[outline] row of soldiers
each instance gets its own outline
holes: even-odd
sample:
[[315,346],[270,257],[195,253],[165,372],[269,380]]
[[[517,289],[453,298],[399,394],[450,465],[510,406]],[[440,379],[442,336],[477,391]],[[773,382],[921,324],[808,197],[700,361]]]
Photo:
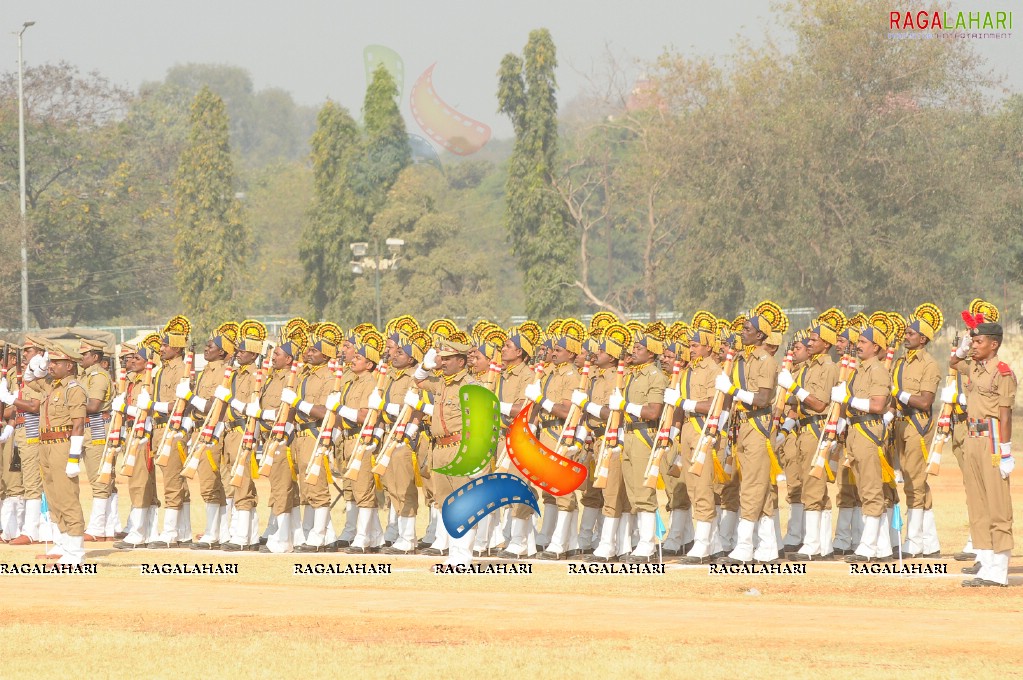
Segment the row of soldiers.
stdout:
[[[789,321],[775,303],[765,302],[731,322],[701,311],[687,324],[622,322],[609,313],[597,313],[588,328],[575,319],[556,320],[545,329],[530,321],[508,330],[480,321],[467,333],[445,318],[423,328],[409,315],[393,319],[382,332],[366,323],[345,332],[337,324],[291,320],[274,347],[262,323],[224,323],[207,339],[202,372],[191,371],[189,321],[175,316],[159,334],[120,349],[124,375],[115,386],[103,369],[104,348],[84,340],[79,353],[26,337],[24,371],[11,365],[0,392],[5,407],[4,452],[16,442],[21,465],[21,495],[5,464],[4,537],[14,543],[37,541],[40,486],[56,519],[54,552],[62,561],[81,562],[85,542],[119,538],[113,547],[371,553],[436,555],[461,565],[476,557],[650,561],[673,555],[687,563],[830,559],[841,554],[851,561],[888,560],[902,539],[892,523],[901,482],[908,509],[903,554],[912,557],[940,554],[927,476],[940,462],[939,442],[950,441],[964,473],[971,527],[974,585],[1005,585],[1012,541],[1007,479],[1013,464],[1010,441],[1015,377],[996,357],[1002,334],[993,305],[976,299],[964,317],[972,320],[971,332],[955,350],[949,384],[939,391],[939,366],[927,349],[944,322],[937,306],[922,304],[907,321],[893,312],[848,318],[833,308],[796,333],[783,362],[775,360]],[[463,421],[457,390],[466,384],[483,384],[498,397],[504,427],[527,408],[533,433],[546,448],[589,468],[580,490],[556,497],[536,488],[544,509],[539,519],[526,504],[491,514],[458,539],[447,534],[440,504],[470,478],[438,473],[458,456]],[[206,529],[192,540],[189,480],[195,480],[205,505]],[[255,477],[269,478],[270,523],[259,534]],[[123,533],[118,525],[115,465],[127,485],[132,507]],[[88,524],[79,503],[77,477],[83,464],[94,493]],[[345,500],[345,525],[338,534],[330,519],[333,486]],[[492,468],[522,476],[508,456],[502,435]],[[664,489],[670,520],[666,535],[658,531],[658,489]],[[417,542],[420,487],[431,518],[426,535]],[[784,533],[779,514],[779,482],[784,480],[790,512]],[[832,496],[840,512],[832,534]],[[939,393],[942,413],[933,417]],[[894,359],[900,341],[906,354]]]

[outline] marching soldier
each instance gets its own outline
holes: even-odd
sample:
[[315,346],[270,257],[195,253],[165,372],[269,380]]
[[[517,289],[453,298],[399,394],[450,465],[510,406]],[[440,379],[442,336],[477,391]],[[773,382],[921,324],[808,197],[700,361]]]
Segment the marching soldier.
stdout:
[[[735,435],[734,452],[742,475],[740,489],[740,518],[736,530],[736,545],[724,560],[728,563],[771,562],[778,558],[779,549],[772,509],[768,504],[772,485],[769,442],[772,408],[778,372],[777,361],[762,347],[781,317],[781,311],[774,303],[766,302],[757,307],[753,316],[742,323],[742,342],[747,352],[734,363],[732,377],[721,372],[716,379],[715,387],[733,398]],[[754,533],[759,541],[754,549]]]
[[[463,334],[452,334],[452,338],[440,339],[435,348],[435,354],[441,373],[440,377],[432,377],[428,368],[420,367],[414,374],[418,388],[429,394],[429,405],[413,390],[406,395],[406,403],[430,416],[430,426],[433,442],[430,467],[434,469],[431,476],[435,498],[441,503],[453,492],[469,481],[468,477],[444,475],[436,471],[452,462],[457,454],[462,435],[462,422],[458,391],[464,385],[476,384],[469,374],[467,366],[469,346],[463,341],[469,339]],[[475,541],[476,527],[472,527],[460,538],[451,537],[442,521],[438,521],[437,542],[422,553],[433,555],[449,550],[447,565],[469,565],[472,559],[472,547]],[[424,358],[424,364],[432,363],[433,357]]]
[[88,395],[87,408],[89,433],[85,444],[84,465],[92,490],[92,507],[84,538],[88,542],[112,540],[116,530],[109,531],[117,516],[117,495],[114,475],[105,485],[99,482],[107,431],[111,415],[110,405],[113,394],[113,385],[108,372],[100,364],[106,349],[101,341],[81,339],[79,348],[83,373],[79,380]]
[[331,393],[335,377],[327,361],[338,359],[338,351],[344,334],[336,324],[326,322],[317,325],[311,337],[311,343],[304,353],[306,367],[297,390],[282,389],[281,400],[296,408],[296,436],[292,449],[296,459],[301,499],[312,519],[303,543],[295,546],[295,552],[333,552],[337,549],[327,541],[331,498],[326,479],[327,465],[314,484],[306,483],[306,470],[317,446],[320,423],[327,411],[325,404]]
[[[40,403],[40,436],[39,459],[43,476],[42,481],[52,517],[54,517],[58,536],[54,543],[60,544],[60,564],[82,564],[85,556],[84,541],[85,521],[79,497],[80,485],[78,479],[83,452],[87,417],[86,408],[87,396],[83,387],[75,381],[76,364],[82,358],[76,353],[53,344],[45,349],[48,355],[48,371],[53,380]],[[6,382],[0,381],[0,399],[5,405],[28,406],[8,392]]]
[[[20,536],[25,514],[24,486],[19,453],[14,441],[15,427],[18,416],[17,409],[13,406],[0,406],[0,497],[2,501],[0,508],[0,541],[8,542]],[[19,390],[18,361],[19,350],[14,346],[1,341],[2,359],[0,363],[0,379],[11,394]]]
[[792,392],[796,405],[796,438],[792,447],[801,475],[800,501],[804,514],[804,531],[801,543],[791,559],[799,560],[829,559],[833,555],[831,506],[826,479],[817,479],[810,474],[829,405],[831,392],[838,380],[838,366],[831,360],[830,349],[838,340],[838,327],[845,320],[838,310],[829,310],[815,320],[802,344],[810,355],[794,376],[783,371],[779,376],[780,386]]
[[[1011,501],[1009,478],[1015,466],[1011,448],[1012,412],[1016,394],[1017,382],[1012,369],[998,358],[1003,336],[1002,326],[987,320],[982,313],[971,318],[969,337],[965,338],[951,361],[951,367],[967,372],[967,393],[968,434],[964,455],[964,478],[968,499],[975,511],[970,515],[971,535],[978,562],[975,578],[964,581],[962,585],[967,587],[1004,586],[1008,585],[1008,567],[1013,546]],[[949,404],[954,398],[954,389],[944,388],[941,400]]]
[[23,493],[25,508],[19,534],[10,541],[10,545],[27,545],[39,542],[44,538],[40,528],[46,529],[45,538],[50,534],[50,524],[44,522],[41,511],[42,495],[42,475],[38,456],[39,444],[39,403],[49,388],[48,371],[46,365],[44,344],[42,340],[33,336],[25,335],[23,342],[23,362],[22,383],[19,387],[22,404],[16,406],[15,431],[13,437],[14,446],[18,449],[21,466]]
[[927,480],[927,462],[924,456],[925,443],[931,440],[934,422],[932,410],[940,379],[936,360],[925,350],[943,324],[943,318],[939,309],[932,304],[923,304],[916,308],[906,329],[904,343],[907,353],[895,361],[892,372],[892,394],[895,399],[894,452],[902,470],[907,508],[906,539],[902,549],[903,555],[909,557],[937,557],[941,552],[933,518],[932,495]]
[[885,550],[884,541],[880,540],[881,532],[887,533],[887,527],[882,525],[886,516],[884,494],[883,461],[884,455],[882,442],[883,426],[881,414],[885,413],[890,392],[890,377],[878,357],[886,349],[893,326],[888,316],[880,312],[870,316],[868,325],[860,333],[855,349],[860,361],[856,372],[848,384],[840,383],[833,388],[831,400],[845,405],[848,419],[848,433],[845,450],[847,459],[855,478],[857,494],[862,504],[863,529],[860,541],[854,553],[846,558],[851,562],[864,562],[891,559],[891,546]]
[[[150,409],[153,425],[151,442],[159,445],[168,426],[170,410],[175,400],[179,384],[190,379],[183,359],[192,325],[184,316],[176,316],[171,319],[165,327],[160,338],[160,367],[154,375],[154,385],[152,395],[137,407],[141,409],[146,408]],[[149,549],[173,548],[181,544],[192,544],[190,517],[190,498],[186,480],[181,474],[184,461],[183,446],[178,441],[163,470],[164,510],[163,530],[157,540],[149,543]]]
[[[191,547],[196,550],[209,550],[219,548],[221,543],[229,539],[230,518],[234,500],[226,497],[222,468],[226,465],[224,452],[223,427],[217,422],[212,440],[206,451],[200,454],[196,475],[199,481],[199,490],[205,506],[206,522],[204,532]],[[202,430],[215,398],[214,393],[223,380],[224,371],[230,357],[234,355],[238,340],[238,323],[229,321],[217,327],[205,344],[203,354],[206,363],[197,376],[194,392],[181,382],[175,396],[189,400],[190,418],[196,430]]]

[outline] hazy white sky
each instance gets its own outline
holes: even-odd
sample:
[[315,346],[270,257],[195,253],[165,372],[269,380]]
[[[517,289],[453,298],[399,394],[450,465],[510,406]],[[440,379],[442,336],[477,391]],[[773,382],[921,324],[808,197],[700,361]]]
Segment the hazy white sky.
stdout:
[[[496,73],[503,54],[521,51],[532,28],[549,27],[559,51],[558,76],[563,104],[587,85],[583,74],[598,66],[607,47],[631,59],[651,60],[668,47],[703,54],[727,54],[737,34],[758,42],[771,18],[771,0],[521,0],[510,2],[451,0],[292,0],[285,2],[265,0],[3,0],[0,4],[0,70],[15,70],[17,56],[15,32],[27,19],[38,22],[25,33],[25,57],[27,64],[66,60],[87,71],[96,70],[117,83],[133,88],[148,80],[158,80],[175,64],[193,62],[238,65],[251,72],[256,88],[279,87],[290,92],[299,104],[316,105],[331,97],[358,114],[365,87],[363,48],[373,44],[387,45],[403,57],[406,72],[403,101],[406,113],[411,83],[435,61],[434,84],[440,97],[462,112],[491,126],[497,136],[510,136],[510,123],[496,112]],[[1005,40],[975,42],[994,68],[1007,77],[1010,87],[1023,92],[1023,0],[962,0],[952,4],[955,10],[1013,10],[1015,35]],[[410,131],[420,132],[409,117]]]

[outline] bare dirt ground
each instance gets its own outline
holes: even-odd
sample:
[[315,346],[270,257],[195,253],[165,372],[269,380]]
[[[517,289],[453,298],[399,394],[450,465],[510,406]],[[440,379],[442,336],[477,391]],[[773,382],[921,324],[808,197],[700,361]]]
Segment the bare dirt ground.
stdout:
[[[0,679],[77,675],[88,678],[239,677],[273,678],[304,677],[416,678],[537,677],[700,677],[747,676],[796,678],[853,677],[945,678],[993,674],[1016,678],[1023,665],[1023,558],[1015,551],[1008,589],[964,589],[958,564],[948,557],[928,563],[948,565],[948,576],[852,575],[844,562],[811,563],[805,575],[713,575],[706,568],[669,565],[664,575],[569,575],[565,563],[534,563],[532,575],[432,574],[432,558],[269,555],[159,551],[112,552],[107,544],[95,544],[86,561],[99,565],[97,575],[4,575],[0,580],[0,614],[6,643],[0,653]],[[961,478],[953,465],[932,481],[945,555],[960,550],[966,531]],[[215,562],[238,563],[238,575],[142,575],[139,564]],[[391,563],[393,573],[376,575],[296,575],[294,565],[312,562]],[[40,548],[0,546],[0,563],[32,563]]]

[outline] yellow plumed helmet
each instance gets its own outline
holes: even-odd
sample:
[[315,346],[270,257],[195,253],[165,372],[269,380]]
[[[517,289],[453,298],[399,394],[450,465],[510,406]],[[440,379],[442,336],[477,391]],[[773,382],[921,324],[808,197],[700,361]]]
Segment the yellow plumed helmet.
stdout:
[[378,329],[376,329],[375,325],[369,322],[363,322],[353,327],[352,334],[357,338],[368,332],[374,332],[379,333]]
[[152,361],[158,354],[161,348],[162,342],[161,337],[155,333],[151,333],[142,339],[138,347],[140,355],[148,361]]
[[625,324],[628,328],[632,336],[632,341],[634,342],[637,335],[643,332],[645,326],[642,322],[635,320],[630,320]]
[[162,341],[172,347],[186,347],[189,333],[192,327],[190,321],[182,315],[178,315],[171,318],[164,327]]
[[600,348],[608,354],[618,359],[622,358],[632,344],[632,334],[629,328],[620,322],[615,321],[609,324],[605,327],[600,339]]
[[942,313],[938,307],[932,303],[923,303],[917,307],[908,319],[910,328],[926,337],[930,340],[934,340],[934,336],[942,328],[944,319]]
[[299,317],[295,317],[286,322],[282,328],[280,334],[280,336],[282,343],[291,339],[292,335],[300,330],[303,334],[308,334],[309,324],[304,318]]
[[716,319],[713,314],[705,310],[700,310],[694,313],[690,325],[690,339],[700,345],[714,347],[719,331],[726,334],[730,329],[730,325],[727,321]]
[[545,330],[545,334],[548,338],[552,338],[556,336],[560,333],[561,326],[564,320],[559,318],[551,321],[547,326]]
[[769,300],[762,302],[752,309],[749,314],[749,320],[756,329],[766,335],[770,335],[773,332],[783,333],[788,327],[788,320],[786,315],[782,311],[779,305]]
[[861,330],[869,324],[869,318],[862,312],[860,312],[850,318],[847,327],[853,327]]
[[576,319],[572,318],[558,320],[558,331],[551,336],[554,342],[575,354],[579,354],[582,350],[582,346],[586,339],[586,330],[584,325]]
[[242,322],[239,326],[239,336],[240,340],[239,347],[241,350],[258,354],[262,353],[267,335],[267,329],[261,322],[249,319]]
[[354,344],[356,352],[375,364],[379,364],[383,351],[385,342],[383,337],[379,332],[374,329],[367,329],[362,334],[358,336]]
[[385,335],[389,336],[397,332],[408,334],[420,328],[419,324],[413,316],[405,314],[397,317],[389,321],[385,329]]
[[904,339],[905,331],[908,325],[906,319],[899,312],[886,312],[893,325],[893,330],[889,338],[890,343],[894,345],[900,342]]
[[213,331],[211,338],[215,345],[219,347],[228,355],[232,354],[236,351],[239,340],[239,325],[237,322],[229,321],[221,324]]
[[969,303],[968,310],[975,318],[978,315],[983,315],[983,320],[979,322],[997,323],[1000,318],[999,311],[995,305],[980,298],[976,298]]
[[293,357],[299,356],[309,344],[309,325],[307,321],[299,316],[290,320],[282,327],[280,335],[280,348],[287,354]]
[[449,338],[451,334],[458,330],[457,325],[451,319],[445,318],[440,318],[433,321],[428,325],[427,329],[431,336],[439,336],[443,338]]
[[844,313],[839,309],[832,307],[821,313],[815,320],[815,324],[826,324],[832,328],[836,333],[840,333],[845,330],[848,321]]
[[429,334],[420,328],[411,332],[407,335],[410,345],[411,355],[417,362],[421,362],[426,352],[432,347],[432,342]]
[[745,314],[740,314],[730,323],[729,328],[731,332],[736,333],[740,333],[743,329],[744,325],[748,318]]
[[445,338],[453,342],[458,343],[465,345],[470,345],[471,339],[466,332],[460,330],[456,330]]
[[676,345],[688,345],[691,328],[688,324],[680,320],[675,320],[667,330],[666,341]]
[[479,344],[480,349],[491,361],[495,361],[500,355],[503,346],[508,338],[508,334],[504,330],[498,326],[493,326],[486,331]]
[[896,331],[896,326],[888,312],[878,311],[873,314],[868,318],[866,327],[861,330],[860,336],[866,338],[875,344],[883,348],[889,345]]
[[318,350],[325,356],[332,359],[338,358],[338,350],[344,338],[344,332],[338,324],[331,322],[321,322],[316,324],[311,328],[310,337],[311,344],[310,346]]
[[483,342],[488,331],[498,326],[490,321],[481,319],[474,324],[470,331],[470,334],[475,344]]
[[614,313],[607,311],[598,311],[592,317],[590,323],[590,333],[592,334],[601,332],[612,323],[618,322],[618,318]]
[[509,329],[508,336],[511,341],[529,357],[533,357],[542,340],[543,335],[542,330],[539,325],[535,321],[527,320],[518,326]]

